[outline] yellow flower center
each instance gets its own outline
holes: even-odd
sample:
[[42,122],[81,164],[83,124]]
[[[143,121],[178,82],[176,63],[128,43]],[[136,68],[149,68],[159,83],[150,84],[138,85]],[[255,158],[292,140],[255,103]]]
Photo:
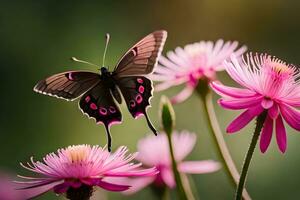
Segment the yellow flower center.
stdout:
[[276,61],[270,61],[269,60],[268,65],[273,69],[271,70],[278,74],[293,74],[294,70],[294,69],[285,63],[284,62],[275,60]]
[[69,146],[66,150],[67,154],[69,158],[72,163],[80,162],[86,160],[86,159],[88,155],[88,146],[84,145],[75,145],[77,146],[73,145],[75,146]]

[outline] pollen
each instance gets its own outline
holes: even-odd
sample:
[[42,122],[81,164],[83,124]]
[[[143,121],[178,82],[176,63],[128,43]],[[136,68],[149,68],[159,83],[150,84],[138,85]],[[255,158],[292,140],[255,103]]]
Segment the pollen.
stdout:
[[66,150],[67,155],[72,163],[76,163],[80,162],[85,161],[88,155],[88,147],[85,145],[75,145],[73,146],[69,146]]
[[275,58],[275,60],[273,57],[273,59],[266,62],[266,64],[270,66],[273,72],[277,73],[278,74],[293,74],[294,72],[294,71],[293,67],[292,67],[288,65],[284,62],[280,60]]

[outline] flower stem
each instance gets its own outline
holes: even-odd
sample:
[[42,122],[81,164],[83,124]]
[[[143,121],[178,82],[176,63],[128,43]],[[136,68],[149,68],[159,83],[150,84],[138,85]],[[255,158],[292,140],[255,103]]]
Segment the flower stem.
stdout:
[[242,171],[239,183],[237,188],[236,195],[236,200],[241,200],[242,198],[242,191],[244,187],[248,171],[251,160],[260,134],[262,128],[266,117],[267,115],[267,113],[265,111],[257,117],[256,122],[256,126],[251,142],[248,150],[243,164]]
[[188,200],[188,197],[183,186],[182,180],[177,168],[177,164],[174,155],[173,147],[171,139],[171,134],[166,134],[168,138],[168,142],[171,156],[172,163],[172,167],[176,183],[176,186],[178,191],[179,199],[184,200]]
[[172,135],[173,129],[175,125],[175,113],[173,108],[168,98],[163,96],[161,99],[161,107],[160,111],[162,124],[164,130],[167,136],[169,149],[172,163],[172,169],[174,176],[176,184],[176,186],[178,194],[180,200],[194,200],[193,193],[192,195],[191,190],[187,190],[184,186],[181,175],[180,174],[177,167],[177,163],[175,159],[172,141]]
[[85,185],[83,185],[78,188],[74,188],[70,187],[67,191],[66,194],[66,198],[70,200],[89,200],[93,193],[93,187]]
[[[239,173],[231,156],[225,141],[216,116],[213,105],[212,100],[212,94],[209,88],[208,87],[208,82],[204,80],[200,80],[196,90],[202,101],[204,113],[207,121],[208,127],[212,135],[214,142],[216,151],[221,161],[226,173],[232,184],[235,189],[237,185],[238,185],[240,177]],[[243,198],[246,200],[250,200],[251,198],[245,188],[243,191]]]

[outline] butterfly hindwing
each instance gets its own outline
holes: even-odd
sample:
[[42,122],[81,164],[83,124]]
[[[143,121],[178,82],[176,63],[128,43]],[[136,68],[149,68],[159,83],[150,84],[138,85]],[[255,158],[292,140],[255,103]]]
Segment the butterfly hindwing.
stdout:
[[117,80],[117,84],[120,89],[123,96],[126,102],[128,110],[134,118],[136,118],[140,115],[145,115],[148,124],[151,130],[156,134],[157,131],[155,129],[151,123],[147,115],[146,110],[147,108],[150,104],[150,99],[152,96],[152,92],[153,88],[151,80],[145,77],[141,76],[129,76],[131,77],[126,77],[118,78]]
[[103,123],[106,129],[107,134],[108,138],[108,147],[110,151],[111,143],[111,138],[109,130],[110,126],[115,123],[120,123],[122,120],[122,116],[120,111],[118,107],[113,99],[110,89],[100,82],[99,83],[83,95],[81,99],[80,100],[79,105],[83,113],[87,114],[90,117],[95,119],[98,124]]
[[160,55],[164,45],[167,36],[167,32],[163,30],[159,31],[156,31],[148,35],[141,40],[130,49],[120,60],[115,69],[113,73],[114,74],[119,77],[130,76],[144,75],[148,74],[152,72],[154,67],[157,63],[158,58]]
[[56,74],[45,79],[37,83],[35,87],[34,86],[34,91],[44,94],[61,98],[68,100],[73,100],[80,96],[81,95],[100,81],[99,76],[98,74],[90,72],[80,71],[70,71],[62,73]]

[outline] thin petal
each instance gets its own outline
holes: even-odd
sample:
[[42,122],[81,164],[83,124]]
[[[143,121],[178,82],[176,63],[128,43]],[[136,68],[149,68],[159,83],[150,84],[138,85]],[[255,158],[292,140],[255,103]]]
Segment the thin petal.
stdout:
[[265,153],[268,148],[271,141],[273,129],[273,119],[270,118],[268,114],[267,116],[264,124],[264,127],[263,127],[260,139],[260,149],[262,153]]
[[178,164],[178,169],[180,172],[194,174],[201,174],[214,172],[220,169],[221,167],[220,163],[215,161],[209,160],[205,160],[207,161],[186,161]]
[[131,187],[128,185],[120,185],[112,183],[109,183],[104,181],[100,181],[97,183],[97,187],[98,186],[106,190],[111,191],[118,192],[127,190]]
[[277,118],[279,114],[279,109],[277,104],[276,103],[274,104],[273,105],[268,111],[268,115],[273,119],[277,119]]
[[176,185],[173,173],[171,169],[167,168],[163,170],[161,170],[160,174],[161,172],[161,176],[165,184],[170,188],[174,188]]
[[278,146],[281,152],[284,153],[286,151],[287,145],[287,139],[285,127],[281,116],[279,115],[276,121],[276,138]]
[[194,90],[194,87],[188,86],[186,86],[183,90],[171,99],[171,101],[173,104],[178,103],[180,103],[184,101],[189,97],[190,97]]
[[226,130],[228,134],[229,133],[233,133],[238,131],[247,125],[252,119],[260,114],[263,110],[262,106],[260,105],[253,107],[247,110],[241,114],[235,119],[230,123]]
[[256,93],[252,91],[251,90],[238,88],[226,86],[220,83],[213,81],[215,82],[210,83],[210,85],[218,95],[225,97],[224,96],[236,98],[252,97],[256,95]]
[[158,169],[157,171],[156,167],[151,167],[153,168],[143,169],[130,170],[124,171],[117,171],[107,172],[104,174],[105,176],[118,177],[130,177],[147,176],[153,176],[157,174],[158,173]]
[[299,131],[300,131],[300,112],[298,110],[294,109],[291,107],[290,106],[281,104],[280,106],[280,110],[283,117],[290,126]]
[[260,103],[262,98],[263,97],[254,97],[250,98],[246,98],[234,99],[229,99],[223,100],[225,99],[220,99],[218,102],[221,106],[227,109],[239,110],[240,109],[246,109],[250,107],[252,107]]
[[20,190],[24,196],[24,199],[30,199],[41,195],[47,192],[52,189],[56,186],[62,183],[62,181],[57,181],[59,182],[52,182],[45,185],[40,186],[31,188],[29,189],[24,189]]

